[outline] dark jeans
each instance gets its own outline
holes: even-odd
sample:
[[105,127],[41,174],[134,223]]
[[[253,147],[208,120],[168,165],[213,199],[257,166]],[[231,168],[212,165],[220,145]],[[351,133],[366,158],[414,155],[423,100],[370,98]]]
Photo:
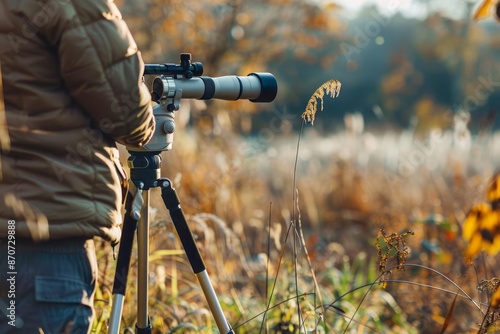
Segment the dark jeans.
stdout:
[[16,238],[14,245],[6,240],[0,240],[0,333],[52,334],[67,333],[81,333],[86,334],[90,332],[93,318],[93,300],[97,274],[97,266],[95,250],[93,240],[88,240],[81,238],[75,238],[37,243]]

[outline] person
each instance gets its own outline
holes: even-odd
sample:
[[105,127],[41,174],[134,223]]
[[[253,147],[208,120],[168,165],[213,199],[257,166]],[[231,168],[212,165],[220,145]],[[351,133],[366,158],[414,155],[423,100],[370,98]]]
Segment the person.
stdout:
[[115,244],[119,241],[121,230],[122,184],[126,177],[118,155],[117,142],[133,148],[145,145],[153,136],[155,125],[150,95],[142,80],[144,64],[135,42],[116,5],[110,0],[15,0],[0,0],[0,58],[5,109],[5,124],[9,145],[1,145],[0,220],[0,333],[89,333],[93,319],[93,298],[97,276],[97,265],[93,240],[97,237]]

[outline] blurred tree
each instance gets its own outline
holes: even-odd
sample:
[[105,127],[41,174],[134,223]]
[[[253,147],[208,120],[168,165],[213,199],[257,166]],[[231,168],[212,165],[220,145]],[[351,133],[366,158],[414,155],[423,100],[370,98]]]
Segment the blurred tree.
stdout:
[[[425,131],[425,124],[436,126],[433,112],[423,110],[426,106],[441,110],[468,110],[471,114],[471,124],[477,123],[495,108],[500,98],[496,73],[500,59],[500,26],[491,19],[475,22],[464,13],[472,13],[478,4],[478,0],[460,0],[455,3],[464,16],[460,19],[446,13],[446,4],[421,0],[429,12],[425,18],[408,17],[402,13],[375,6],[366,7],[354,17],[346,18],[339,7],[328,1],[298,0],[257,0],[253,1],[231,0],[150,0],[118,2],[147,63],[178,62],[180,52],[191,52],[194,60],[204,63],[205,75],[215,76],[232,74],[245,75],[254,71],[269,71],[278,78],[279,92],[275,104],[253,104],[246,101],[224,102],[212,100],[209,112],[199,113],[194,122],[212,133],[217,126],[221,130],[249,130],[254,123],[254,130],[258,131],[263,127],[280,126],[273,121],[277,116],[270,108],[299,118],[312,92],[325,81],[336,79],[343,83],[344,93],[334,101],[325,101],[325,109],[334,108],[336,112],[323,114],[315,129],[328,131],[342,123],[343,114],[357,111],[362,113],[368,126],[383,119],[384,125],[409,126],[415,117],[431,118],[419,120],[421,130]],[[378,117],[373,111],[375,106],[380,109]],[[255,115],[248,112],[267,111]]]
[[[291,54],[298,63],[305,62],[322,64],[327,67],[336,60],[332,53],[319,55],[317,51],[338,39],[338,33],[341,23],[331,16],[337,10],[337,6],[331,3],[321,5],[316,1],[292,0],[260,0],[254,1],[232,0],[155,0],[137,1],[119,1],[122,12],[147,63],[178,63],[180,52],[190,52],[194,61],[199,61],[203,63],[205,75],[213,76],[226,75],[244,75],[257,71],[276,72],[267,65]],[[232,113],[228,114],[234,121],[237,117],[235,110],[251,111],[270,106],[252,104],[245,101],[231,102]],[[224,108],[220,106],[225,104],[217,103],[219,111]],[[284,88],[280,82],[280,91]]]
[[[245,75],[247,71],[265,69],[270,60],[281,58],[288,52],[292,52],[300,60],[317,61],[311,50],[320,48],[338,38],[339,21],[332,18],[332,14],[338,7],[333,4],[319,5],[316,1],[293,0],[261,0],[253,1],[231,0],[159,0],[122,2],[121,7],[147,62],[177,62],[179,52],[191,52],[194,60],[203,62],[210,75],[235,74]],[[330,57],[319,61],[331,61]]]

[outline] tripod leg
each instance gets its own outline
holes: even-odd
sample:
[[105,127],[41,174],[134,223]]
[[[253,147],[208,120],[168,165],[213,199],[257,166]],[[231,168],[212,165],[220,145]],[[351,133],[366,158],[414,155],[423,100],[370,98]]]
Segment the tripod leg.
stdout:
[[166,207],[169,211],[178,235],[184,248],[189,261],[196,276],[202,288],[219,330],[222,333],[235,333],[230,327],[223,313],[215,292],[211,283],[199,251],[186,220],[183,212],[180,206],[180,202],[175,189],[172,188],[170,180],[166,179],[159,179],[158,182],[161,188],[162,198]]
[[126,288],[134,237],[137,226],[137,219],[132,214],[132,209],[133,195],[128,193],[125,206],[126,210],[124,220],[117,261],[112,294],[113,292],[113,301],[111,314],[109,322],[108,334],[118,334],[120,329],[120,325]]
[[148,310],[148,298],[149,284],[148,280],[149,270],[149,190],[142,191],[144,202],[141,209],[141,218],[139,222],[137,233],[138,266],[137,311],[137,333],[143,334],[152,333],[152,328],[150,324]]

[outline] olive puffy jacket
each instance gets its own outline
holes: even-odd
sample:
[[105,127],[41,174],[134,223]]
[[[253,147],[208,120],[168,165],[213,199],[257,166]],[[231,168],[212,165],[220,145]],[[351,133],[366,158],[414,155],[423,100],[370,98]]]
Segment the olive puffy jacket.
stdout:
[[0,125],[7,129],[8,139],[3,135],[0,139],[0,237],[5,237],[14,225],[16,237],[38,240],[99,236],[110,242],[117,242],[120,236],[122,194],[120,184],[124,175],[119,159],[115,141],[128,146],[142,146],[150,139],[154,131],[154,121],[149,92],[142,82],[144,64],[136,45],[119,11],[111,0],[0,0],[0,62],[6,113],[0,116]]

